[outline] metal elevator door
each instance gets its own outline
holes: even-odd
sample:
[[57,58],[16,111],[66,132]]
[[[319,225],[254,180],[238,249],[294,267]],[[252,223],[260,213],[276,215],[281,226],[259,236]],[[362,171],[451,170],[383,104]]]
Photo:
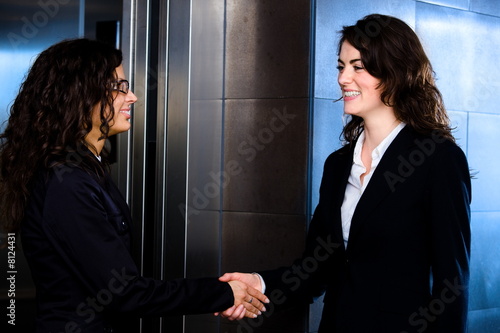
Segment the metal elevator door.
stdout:
[[[284,6],[282,1],[170,0],[126,0],[124,4],[123,37],[122,47],[125,52],[125,67],[139,101],[134,106],[131,132],[118,138],[120,150],[117,176],[130,204],[135,225],[134,254],[144,276],[165,279],[217,276],[227,271],[253,271],[287,265],[302,252],[308,220],[307,200],[309,127],[309,83],[311,4],[310,0],[299,0],[292,6]],[[209,333],[245,331],[247,322],[231,323],[207,314],[141,320],[142,332],[164,332]],[[272,315],[251,324],[254,331],[289,332],[293,330],[303,331],[307,325],[307,310],[300,308],[288,313]]]
[[[124,63],[138,101],[134,106],[131,133],[118,137],[119,154],[116,172],[119,185],[128,198],[134,221],[134,257],[140,264],[143,275],[159,279],[168,279],[205,276],[216,276],[220,273],[218,232],[220,219],[211,212],[201,212],[201,218],[209,217],[210,223],[198,223],[200,211],[189,205],[189,189],[197,182],[205,182],[204,175],[209,175],[211,169],[220,170],[222,103],[224,2],[207,0],[172,0],[168,1],[154,0],[143,1],[129,0],[124,2],[123,37]],[[141,319],[141,332],[182,332],[197,331],[184,316]],[[212,233],[202,238],[215,240],[205,244],[204,253],[211,255],[209,262],[193,258],[203,245],[192,241],[206,235]],[[209,325],[215,330],[219,324],[215,318]],[[187,265],[189,255],[197,265]],[[214,201],[211,207],[218,208],[218,203]],[[191,112],[198,112],[198,116],[192,117]],[[190,217],[196,212],[192,224]],[[210,330],[204,323],[206,333]]]

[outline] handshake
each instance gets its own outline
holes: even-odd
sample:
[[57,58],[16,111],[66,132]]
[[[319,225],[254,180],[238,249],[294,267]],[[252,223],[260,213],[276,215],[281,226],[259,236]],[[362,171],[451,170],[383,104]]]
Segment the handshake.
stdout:
[[232,321],[233,320],[240,320],[245,317],[250,318],[254,318],[266,311],[266,309],[263,303],[270,303],[269,299],[262,293],[263,289],[261,278],[258,274],[240,273],[226,273],[218,279],[223,282],[228,282],[233,291],[234,299],[234,305],[222,312],[215,313],[216,316],[220,316]]

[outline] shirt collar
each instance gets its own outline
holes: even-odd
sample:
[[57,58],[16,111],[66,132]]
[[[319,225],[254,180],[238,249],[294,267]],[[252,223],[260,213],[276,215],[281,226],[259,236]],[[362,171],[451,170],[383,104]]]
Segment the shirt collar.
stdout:
[[[383,155],[400,131],[405,127],[405,123],[402,122],[396,126],[382,141],[372,152],[372,160],[379,160]],[[358,164],[363,165],[361,161],[361,154],[362,146],[364,142],[365,138],[365,134],[363,130],[360,135],[356,143],[354,151],[354,163]]]

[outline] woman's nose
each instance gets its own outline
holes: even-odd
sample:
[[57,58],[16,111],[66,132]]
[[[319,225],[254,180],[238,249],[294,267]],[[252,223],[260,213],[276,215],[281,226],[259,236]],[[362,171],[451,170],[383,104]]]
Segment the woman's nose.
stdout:
[[345,69],[338,73],[338,82],[340,86],[342,86],[352,82],[352,76],[350,72],[347,70]]
[[133,90],[129,90],[129,91],[127,95],[127,101],[132,104],[133,103],[135,103],[138,99],[136,95],[131,91]]

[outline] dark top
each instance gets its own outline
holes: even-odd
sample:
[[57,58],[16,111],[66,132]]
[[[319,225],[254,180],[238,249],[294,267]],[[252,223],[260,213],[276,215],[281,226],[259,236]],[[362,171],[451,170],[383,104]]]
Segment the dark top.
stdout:
[[438,136],[421,136],[406,126],[388,147],[358,203],[353,216],[347,248],[345,248],[342,235],[341,208],[348,179],[353,162],[354,145],[346,146],[330,155],[326,160],[320,191],[320,199],[309,228],[305,253],[292,266],[261,273],[267,285],[266,293],[272,302],[287,305],[308,301],[325,291],[324,308],[319,332],[324,333],[400,333],[419,332],[460,333],[466,331],[469,274],[471,185],[468,165],[464,153],[453,143]]
[[21,235],[25,253],[36,286],[37,312],[36,322],[37,332],[93,332],[122,332],[118,327],[128,318],[156,315],[210,313],[227,309],[233,305],[234,299],[230,286],[213,278],[161,281],[141,276],[130,254],[130,234],[131,218],[127,204],[109,176],[98,177],[87,160],[96,158],[87,151],[75,164],[52,168],[48,175],[39,174],[35,182],[22,226]]

